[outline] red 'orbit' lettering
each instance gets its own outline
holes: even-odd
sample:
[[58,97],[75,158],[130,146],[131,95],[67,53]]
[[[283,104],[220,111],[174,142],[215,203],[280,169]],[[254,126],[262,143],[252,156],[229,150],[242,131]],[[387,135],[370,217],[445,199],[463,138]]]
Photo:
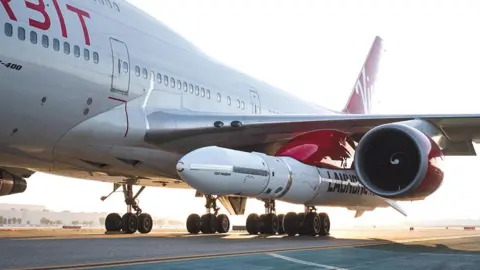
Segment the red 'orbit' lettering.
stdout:
[[29,18],[29,22],[30,26],[35,27],[42,30],[47,30],[49,29],[51,25],[51,21],[49,16],[47,12],[46,12],[44,0],[38,0],[38,4],[35,4],[25,0],[26,7],[27,7],[38,12],[42,14],[44,18],[44,21],[42,22]]
[[69,37],[68,36],[65,22],[64,17],[60,8],[59,3],[58,5],[58,0],[52,0],[53,3],[58,16],[62,33],[62,36],[65,38]]
[[90,39],[88,30],[84,17],[90,18],[90,16],[88,12],[81,10],[68,4],[66,5],[67,9],[77,14],[82,26],[83,31],[86,45],[90,45]]
[[0,0],[0,2],[3,6],[7,14],[11,20],[16,21],[17,21],[16,17],[13,11],[10,6],[10,2],[13,0]]

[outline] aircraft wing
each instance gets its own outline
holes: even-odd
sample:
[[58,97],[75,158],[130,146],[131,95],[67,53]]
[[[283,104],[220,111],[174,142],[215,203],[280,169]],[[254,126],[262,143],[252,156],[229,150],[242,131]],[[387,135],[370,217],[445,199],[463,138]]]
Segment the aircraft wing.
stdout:
[[160,111],[149,114],[148,118],[149,128],[145,137],[146,142],[160,148],[181,153],[185,153],[204,146],[213,145],[234,149],[250,151],[261,151],[268,154],[273,153],[282,145],[292,138],[303,133],[317,130],[328,129],[337,130],[351,135],[356,142],[369,130],[379,125],[396,122],[414,120],[422,120],[431,124],[437,128],[448,141],[447,147],[443,150],[445,155],[476,155],[472,142],[480,142],[480,114],[412,115],[337,114],[329,115],[228,115],[202,114],[190,112],[174,111]]

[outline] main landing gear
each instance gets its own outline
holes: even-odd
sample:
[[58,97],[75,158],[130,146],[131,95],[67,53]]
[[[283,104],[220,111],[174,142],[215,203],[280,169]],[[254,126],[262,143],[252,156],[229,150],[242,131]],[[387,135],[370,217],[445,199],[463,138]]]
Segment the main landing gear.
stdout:
[[[187,219],[186,226],[189,233],[194,234],[198,234],[200,231],[204,234],[225,233],[229,231],[230,227],[230,223],[229,219],[227,215],[223,214],[218,215],[219,208],[217,207],[216,202],[217,198],[210,195],[206,195],[206,206],[207,213],[201,216],[201,217],[197,214],[191,214]],[[213,208],[213,213],[210,212]]]
[[323,236],[329,235],[330,227],[330,223],[329,216],[325,213],[317,213],[315,207],[306,207],[305,212],[303,213],[296,213],[290,212],[285,215],[281,214],[277,216],[275,213],[275,200],[265,200],[265,210],[266,214],[259,215],[255,214],[250,214],[247,219],[246,224],[246,229],[248,233],[252,235],[263,234],[267,234],[274,235],[278,233],[280,235],[286,234],[290,236],[300,235]]
[[[121,232],[131,234],[135,233],[137,230],[143,234],[151,232],[153,226],[153,222],[152,218],[149,214],[143,213],[136,200],[137,198],[145,188],[143,185],[138,192],[133,196],[132,184],[123,184],[122,186],[125,199],[125,203],[127,204],[127,212],[122,217],[117,213],[111,213],[107,215],[105,222],[105,227],[107,232]],[[114,191],[107,196],[100,199],[104,200],[109,197],[112,193],[116,191],[117,187]],[[131,212],[133,208],[135,212]]]
[[249,234],[255,235],[259,233],[262,234],[270,234],[274,235],[278,233],[283,234],[284,232],[283,219],[283,215],[276,215],[275,202],[274,200],[264,200],[265,206],[265,214],[260,215],[256,214],[251,214],[247,217],[246,224],[246,229]]

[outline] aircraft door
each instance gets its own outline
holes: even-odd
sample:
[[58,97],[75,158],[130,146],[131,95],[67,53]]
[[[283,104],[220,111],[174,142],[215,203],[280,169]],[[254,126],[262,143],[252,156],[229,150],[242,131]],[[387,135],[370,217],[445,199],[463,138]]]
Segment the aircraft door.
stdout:
[[260,100],[258,94],[255,90],[250,90],[250,96],[252,108],[252,114],[261,114],[261,109]]
[[130,65],[128,49],[125,43],[116,39],[110,38],[111,47],[112,51],[113,65],[112,71],[111,92],[117,92],[126,95],[128,94],[130,82]]

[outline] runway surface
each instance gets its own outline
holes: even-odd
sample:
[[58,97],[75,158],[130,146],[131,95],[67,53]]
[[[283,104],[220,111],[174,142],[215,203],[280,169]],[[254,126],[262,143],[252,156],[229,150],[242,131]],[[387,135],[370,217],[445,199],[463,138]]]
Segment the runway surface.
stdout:
[[100,230],[40,230],[0,231],[0,269],[83,269],[141,269],[300,269],[465,269],[477,269],[480,264],[480,232],[460,229],[416,229],[412,231],[401,229],[336,230],[331,232],[331,237],[320,237],[252,236],[241,233],[235,233],[223,235],[188,235],[183,232],[167,232],[155,231],[148,235],[106,235]]

